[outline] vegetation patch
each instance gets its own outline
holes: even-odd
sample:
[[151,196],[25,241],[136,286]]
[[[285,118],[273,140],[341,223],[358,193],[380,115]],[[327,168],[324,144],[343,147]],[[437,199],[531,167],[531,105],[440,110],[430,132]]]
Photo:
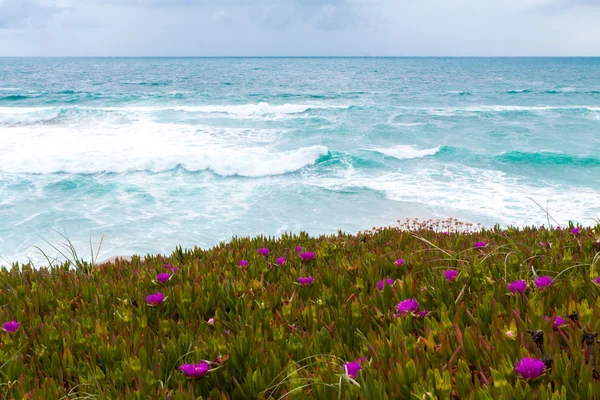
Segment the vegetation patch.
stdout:
[[600,331],[600,226],[590,227],[482,229],[452,220],[405,223],[397,227],[314,238],[305,234],[233,239],[208,250],[178,248],[171,256],[154,255],[99,265],[76,259],[41,270],[24,264],[0,269],[0,398],[7,399],[361,399],[595,399],[600,391],[597,336]]

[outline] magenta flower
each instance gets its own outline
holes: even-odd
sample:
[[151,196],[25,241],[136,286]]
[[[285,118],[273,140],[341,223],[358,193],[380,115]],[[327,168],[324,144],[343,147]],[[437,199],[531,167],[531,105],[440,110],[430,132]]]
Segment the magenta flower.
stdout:
[[519,280],[508,284],[508,288],[511,292],[512,293],[518,292],[519,293],[524,293],[527,287],[527,284],[525,280]]
[[283,265],[285,262],[285,258],[283,257],[278,257],[276,261],[278,265]]
[[304,261],[307,261],[312,260],[315,256],[316,255],[312,252],[304,252],[299,254],[300,258]]
[[448,232],[446,231],[443,232],[444,235],[448,235]]
[[600,276],[599,276],[595,278],[594,281],[596,284],[600,285]]
[[3,331],[11,333],[13,333],[17,331],[21,324],[15,320],[9,322],[7,322],[2,325],[2,327]]
[[444,274],[445,278],[450,282],[454,281],[457,277],[458,273],[456,270],[448,270],[444,272]]
[[244,259],[243,259],[239,261],[239,265],[242,267],[247,267],[248,263],[248,261]]
[[551,285],[553,282],[552,278],[548,276],[541,276],[537,278],[534,283],[535,284],[537,288],[542,289],[547,287]]
[[206,322],[210,325],[214,325],[214,318],[211,318]]
[[270,252],[268,248],[262,248],[258,249],[258,254],[261,255],[265,256],[266,258]]
[[404,300],[398,304],[397,308],[397,312],[399,316],[403,316],[409,313],[414,313],[418,311],[419,307],[417,300],[416,300],[412,298]]
[[406,261],[402,258],[400,258],[398,259],[394,262],[395,267],[396,266],[400,266],[404,264],[405,262]]
[[210,365],[207,361],[202,361],[198,364],[185,364],[179,367],[179,370],[183,372],[185,376],[189,378],[196,379],[201,377],[207,374],[210,370]]
[[174,267],[170,270],[173,272],[177,272],[178,270],[178,268],[176,267]]
[[488,245],[485,242],[481,241],[479,242],[475,242],[473,246],[475,248],[484,248]]
[[298,278],[298,282],[302,285],[305,286],[310,285],[314,282],[314,278],[311,276],[309,277],[302,277]]
[[[553,327],[554,329],[558,329],[559,327],[564,325],[567,323],[565,319],[560,316],[556,316],[554,321],[553,323]],[[550,319],[550,318],[546,316],[543,318],[547,321],[551,320]]]
[[161,292],[157,292],[157,293],[149,295],[146,298],[148,305],[152,306],[156,306],[161,304],[164,302],[165,298],[164,294]]
[[390,286],[392,286],[393,285],[395,281],[392,279],[387,278],[387,279],[379,281],[377,284],[378,289],[383,292],[385,283],[386,283]]
[[164,265],[164,269],[169,269],[173,268],[173,265],[169,263],[165,264]]
[[516,372],[526,379],[536,379],[544,373],[545,365],[543,361],[538,359],[532,358],[524,358],[518,362],[515,368]]
[[571,231],[572,234],[576,235],[580,233],[581,229],[577,227],[574,227]]
[[297,246],[296,249],[297,252],[301,252],[303,249],[303,247],[301,246]]
[[355,360],[355,361],[344,364],[344,367],[347,375],[353,379],[356,379],[359,371],[361,368],[361,366],[358,360]]
[[424,310],[417,312],[416,315],[421,318],[425,318],[429,313],[429,311],[425,310]]
[[161,273],[157,275],[157,279],[159,282],[164,284],[165,283],[171,278],[171,275],[168,273]]

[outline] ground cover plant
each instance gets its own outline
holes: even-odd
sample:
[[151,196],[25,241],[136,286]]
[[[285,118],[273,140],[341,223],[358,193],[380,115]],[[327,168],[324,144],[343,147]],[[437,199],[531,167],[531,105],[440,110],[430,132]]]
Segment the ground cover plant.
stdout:
[[78,259],[42,270],[23,264],[0,269],[0,398],[7,399],[372,399],[552,399],[597,398],[600,388],[597,335],[600,330],[600,225],[583,229],[572,225],[560,228],[484,229],[452,221],[405,222],[398,227],[376,229],[354,235],[342,234],[312,238],[305,234],[233,239],[208,250],[177,250],[169,256],[154,255],[95,266]]

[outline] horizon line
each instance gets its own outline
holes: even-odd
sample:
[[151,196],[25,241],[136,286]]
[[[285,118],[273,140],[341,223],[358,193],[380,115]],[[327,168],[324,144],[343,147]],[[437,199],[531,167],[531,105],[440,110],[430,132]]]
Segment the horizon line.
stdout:
[[319,58],[323,59],[328,58],[359,58],[363,59],[368,58],[600,58],[600,55],[588,56],[590,55],[577,55],[573,56],[557,55],[512,56],[508,55],[495,56],[483,55],[455,55],[451,56],[441,55],[391,55],[386,56],[378,55],[373,56],[367,55],[357,55],[327,56],[308,55],[304,56],[290,55],[275,56],[263,55],[240,56],[232,55],[213,56],[207,55],[188,55],[159,56],[145,55],[140,56],[108,55],[98,55],[94,56],[86,55],[82,56],[78,55],[54,55],[50,56],[36,55],[8,56],[4,56],[0,55],[0,59],[21,58],[133,58],[154,58],[158,59],[177,58],[215,59],[222,58],[279,58],[283,59],[298,58]]

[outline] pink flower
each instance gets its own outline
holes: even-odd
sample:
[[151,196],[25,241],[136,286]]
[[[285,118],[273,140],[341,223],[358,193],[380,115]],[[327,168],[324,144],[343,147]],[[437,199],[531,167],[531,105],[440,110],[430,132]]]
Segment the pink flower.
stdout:
[[538,359],[530,358],[524,358],[518,362],[515,368],[516,372],[526,379],[534,379],[539,377],[544,373],[545,365],[543,361]]
[[347,375],[353,379],[356,379],[359,371],[361,368],[361,366],[358,360],[348,363],[344,364],[344,367]]
[[2,325],[2,330],[9,333],[13,333],[17,331],[21,324],[15,320],[12,321],[8,322],[7,322]]
[[481,241],[479,242],[475,242],[473,246],[475,248],[484,248],[488,245],[485,242]]
[[595,278],[594,281],[596,284],[600,285],[600,276],[599,276]]
[[424,310],[417,312],[416,315],[421,318],[425,318],[429,313],[429,311],[425,310]]
[[171,275],[168,273],[161,273],[157,275],[157,279],[159,282],[164,284],[165,283],[171,278]]
[[301,252],[303,249],[303,247],[301,246],[297,246],[296,249],[297,252]]
[[214,325],[214,318],[211,318],[206,322],[210,325]]
[[173,268],[173,265],[169,263],[165,264],[164,265],[164,269],[169,269]]
[[161,304],[164,302],[165,298],[164,294],[161,292],[157,292],[157,293],[149,295],[146,298],[147,302],[149,306],[156,306]]
[[522,280],[518,280],[508,284],[508,288],[511,292],[512,293],[518,292],[519,293],[524,293],[527,287],[527,285],[526,281]]
[[450,282],[454,281],[457,277],[458,273],[456,270],[448,270],[444,272],[445,278]]
[[239,261],[239,266],[243,268],[247,267],[248,263],[248,261],[244,259],[243,259]]
[[399,316],[403,316],[409,313],[414,313],[418,311],[419,307],[419,303],[413,298],[408,299],[404,300],[398,304],[397,308],[397,312]]
[[265,256],[266,258],[270,252],[268,248],[262,248],[258,249],[258,254],[261,255]]
[[202,361],[198,364],[185,364],[179,367],[179,370],[183,372],[186,377],[194,379],[200,378],[208,373],[210,369],[210,364],[205,361]]
[[377,283],[377,286],[380,291],[383,291],[385,283],[386,283],[390,286],[392,286],[393,285],[395,281],[392,279],[388,279],[382,280]]
[[278,257],[276,261],[278,265],[283,265],[285,262],[285,258],[283,257]]
[[[566,320],[560,316],[556,316],[553,323],[553,327],[555,330],[562,326],[566,324]],[[550,319],[550,318],[546,316],[543,318],[547,321],[551,320]]]
[[580,233],[581,229],[577,227],[574,227],[571,231],[572,234],[576,235]]
[[547,287],[551,285],[553,282],[552,278],[548,276],[541,276],[537,278],[534,283],[535,284],[537,288],[542,289]]
[[298,282],[302,285],[305,286],[310,285],[314,282],[314,278],[311,276],[309,277],[302,277],[298,278]]
[[395,267],[396,266],[400,266],[404,264],[405,262],[406,261],[402,258],[400,258],[398,259],[394,262]]
[[311,252],[304,252],[299,254],[300,257],[303,261],[307,261],[311,260],[315,257],[315,253]]

